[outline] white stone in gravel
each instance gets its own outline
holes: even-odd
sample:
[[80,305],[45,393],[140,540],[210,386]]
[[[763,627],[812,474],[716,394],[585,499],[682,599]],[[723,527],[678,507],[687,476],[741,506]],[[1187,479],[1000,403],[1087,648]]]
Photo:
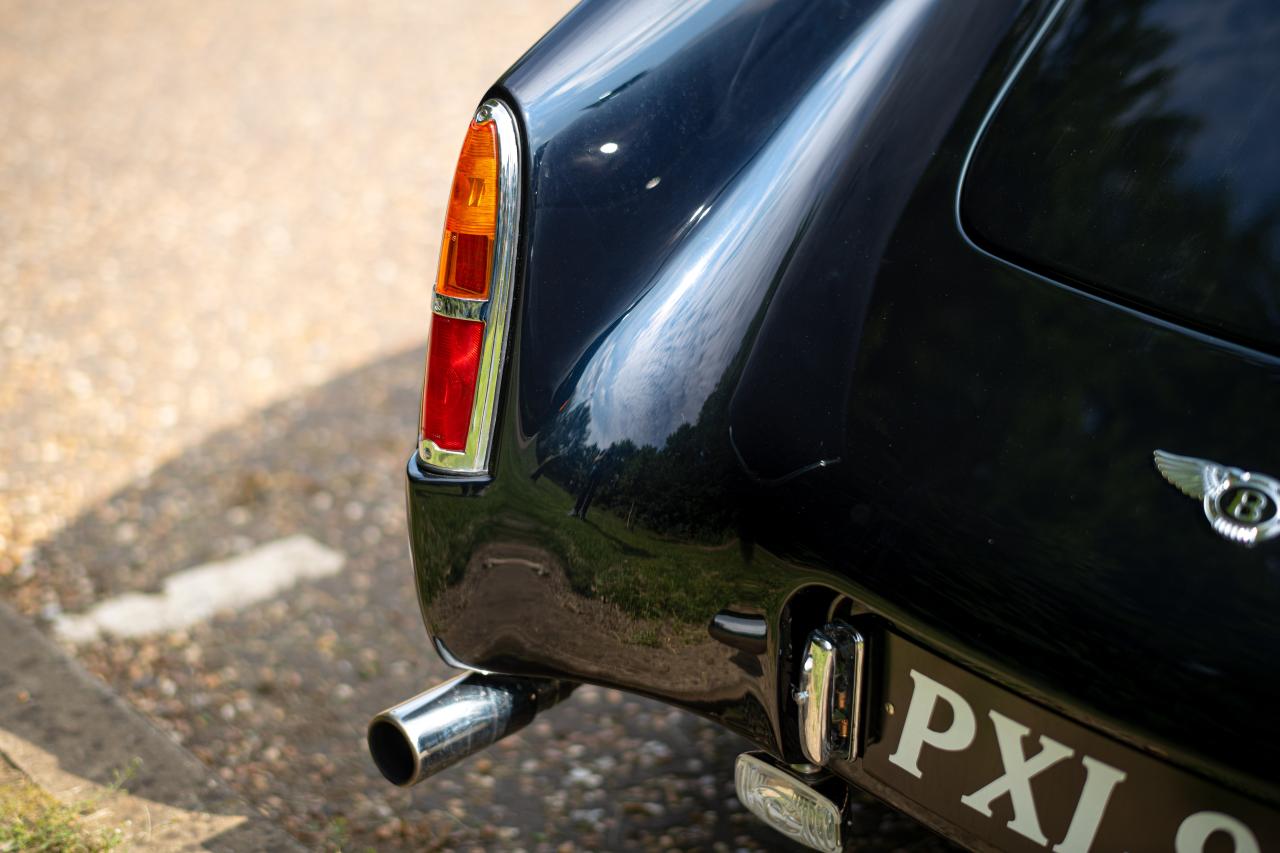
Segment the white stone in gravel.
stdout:
[[598,788],[603,782],[603,777],[599,774],[593,772],[587,768],[579,766],[575,766],[570,769],[569,773],[566,777],[566,781],[571,784],[578,784],[588,788]]
[[162,593],[157,594],[127,593],[97,604],[84,614],[59,615],[55,620],[55,630],[61,638],[74,643],[88,642],[104,634],[122,637],[135,637],[178,630],[207,619],[222,610],[237,610],[271,597],[302,580],[330,576],[340,571],[346,559],[342,554],[304,535],[298,534],[270,542],[229,560],[206,564],[176,573],[165,579]]

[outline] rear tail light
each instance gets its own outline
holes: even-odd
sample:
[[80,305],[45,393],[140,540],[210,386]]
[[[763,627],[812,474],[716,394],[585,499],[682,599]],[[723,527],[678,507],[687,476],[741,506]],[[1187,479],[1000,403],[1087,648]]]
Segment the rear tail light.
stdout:
[[447,452],[464,452],[470,431],[485,326],[484,322],[434,315],[432,321],[426,372],[429,380],[424,386],[421,438],[433,442],[438,449]]
[[487,473],[512,296],[519,203],[519,154],[515,123],[510,111],[499,101],[489,99],[480,108],[469,127],[457,165],[450,194],[432,303],[419,435],[419,455],[426,466],[453,473]]

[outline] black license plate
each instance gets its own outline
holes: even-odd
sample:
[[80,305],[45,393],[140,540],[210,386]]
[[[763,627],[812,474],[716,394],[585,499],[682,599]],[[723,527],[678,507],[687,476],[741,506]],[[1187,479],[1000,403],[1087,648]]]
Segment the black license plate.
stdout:
[[880,699],[881,737],[865,750],[863,770],[943,820],[1003,850],[1069,853],[1158,850],[1185,853],[1280,851],[1280,815],[1273,809],[1111,739],[1012,694],[891,633],[882,643],[884,686]]

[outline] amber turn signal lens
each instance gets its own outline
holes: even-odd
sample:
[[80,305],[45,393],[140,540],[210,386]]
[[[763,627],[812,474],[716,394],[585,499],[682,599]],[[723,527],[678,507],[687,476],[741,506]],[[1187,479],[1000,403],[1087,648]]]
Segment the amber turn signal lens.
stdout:
[[468,130],[459,158],[450,194],[435,292],[448,296],[472,299],[486,299],[489,294],[494,239],[497,225],[498,185],[498,158],[496,133],[493,122],[479,123],[473,120]]

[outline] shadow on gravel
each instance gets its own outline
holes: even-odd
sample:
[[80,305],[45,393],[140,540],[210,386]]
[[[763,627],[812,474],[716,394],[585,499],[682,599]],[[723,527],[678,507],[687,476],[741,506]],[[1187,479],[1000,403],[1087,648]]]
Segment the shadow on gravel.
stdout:
[[[28,612],[84,611],[94,603],[129,591],[156,591],[171,573],[235,555],[285,536],[302,533],[345,555],[345,568],[335,576],[298,585],[273,599],[161,637],[96,640],[77,649],[80,662],[169,732],[245,799],[305,843],[318,849],[416,849],[470,845],[510,849],[783,848],[783,839],[744,812],[733,796],[732,767],[745,742],[698,718],[613,691],[587,687],[518,735],[408,792],[384,783],[365,754],[362,732],[371,714],[450,675],[426,642],[415,598],[405,542],[402,467],[414,445],[422,353],[415,346],[267,408],[233,428],[223,430],[101,503],[38,548],[26,577],[4,593]],[[868,850],[944,849],[944,844],[906,819],[869,801],[860,813]]]

